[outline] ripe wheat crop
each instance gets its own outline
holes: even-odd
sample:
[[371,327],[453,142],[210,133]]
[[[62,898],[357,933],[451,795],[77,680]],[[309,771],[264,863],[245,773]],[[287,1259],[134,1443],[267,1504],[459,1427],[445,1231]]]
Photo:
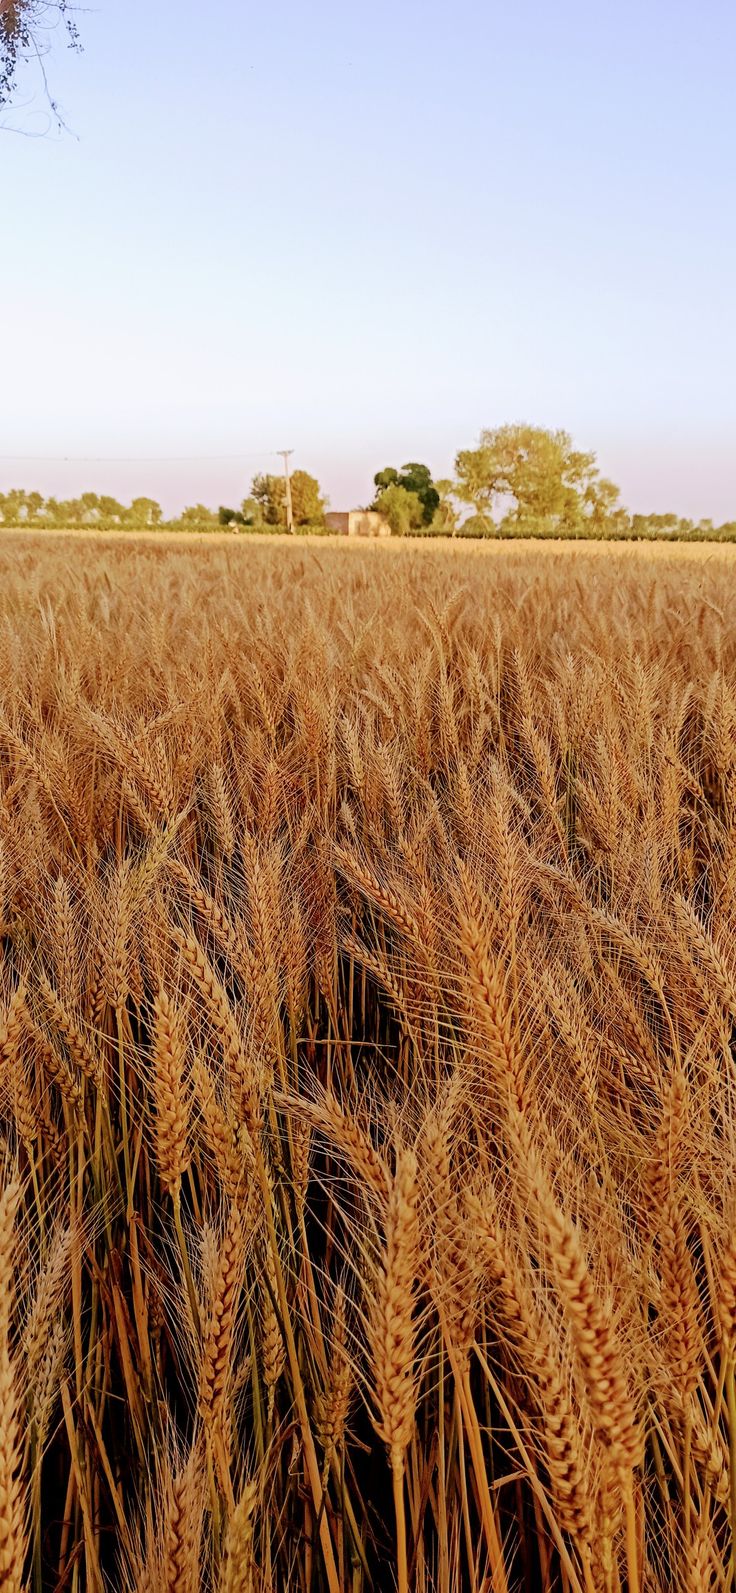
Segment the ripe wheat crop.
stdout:
[[658,1593],[732,1588],[736,1531],[736,628],[729,557],[313,546],[65,542],[6,536],[0,561],[0,1589],[244,1593]]

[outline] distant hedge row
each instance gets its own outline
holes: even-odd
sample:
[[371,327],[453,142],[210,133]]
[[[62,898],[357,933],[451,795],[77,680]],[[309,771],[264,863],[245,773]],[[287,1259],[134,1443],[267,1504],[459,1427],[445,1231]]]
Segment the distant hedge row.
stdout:
[[[517,540],[576,541],[639,541],[691,543],[711,542],[724,544],[736,542],[736,520],[715,526],[682,521],[672,527],[653,523],[660,517],[633,516],[628,523],[617,522],[609,527],[560,526],[531,521],[503,523],[490,529],[478,526],[475,517],[457,528],[454,534],[433,525],[411,531],[409,539],[512,541]],[[117,532],[132,536],[143,534],[191,533],[199,535],[226,534],[243,537],[282,534],[277,528],[234,524],[224,527],[218,523],[174,520],[161,522],[154,527],[98,521],[93,524],[44,524],[19,520],[0,522],[0,531],[16,532],[21,531],[52,535],[69,531],[91,535]],[[294,533],[298,537],[335,536],[334,532],[320,526],[299,526]]]

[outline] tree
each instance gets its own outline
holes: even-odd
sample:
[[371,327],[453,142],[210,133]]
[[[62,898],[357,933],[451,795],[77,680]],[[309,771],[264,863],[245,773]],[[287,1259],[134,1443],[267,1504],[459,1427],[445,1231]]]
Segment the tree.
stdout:
[[[79,48],[78,30],[72,15],[73,7],[68,0],[0,0],[0,108],[9,103],[14,88],[18,67],[23,60],[32,59],[41,60],[48,50],[50,37],[54,28],[61,22],[72,47]],[[58,110],[51,99],[51,106],[58,118]]]
[[220,506],[218,510],[218,520],[220,525],[227,526],[234,524],[242,525],[245,524],[245,518],[242,511],[237,510],[223,506]]
[[438,505],[433,516],[432,527],[439,534],[453,536],[457,535],[460,517],[457,502],[455,483],[448,479],[442,479],[434,483],[438,498]]
[[318,481],[305,471],[296,469],[291,476],[291,493],[294,524],[308,526],[324,526],[326,500],[322,495]]
[[243,500],[241,504],[241,511],[244,525],[260,531],[264,530],[263,505],[252,495]]
[[125,517],[126,512],[122,505],[110,495],[101,495],[98,503],[100,518],[107,523],[121,523]]
[[52,497],[45,502],[44,511],[46,523],[55,528],[62,528],[81,525],[83,518],[82,507],[80,499],[58,500]]
[[0,520],[3,524],[10,525],[25,523],[34,520],[43,507],[44,501],[40,493],[34,492],[29,493],[21,489],[14,489],[5,494],[0,496]]
[[696,529],[692,520],[685,519],[672,512],[646,514],[634,514],[631,520],[631,533],[636,537],[650,538],[659,536],[668,537],[689,535]]
[[591,530],[604,530],[617,523],[622,530],[624,520],[628,525],[628,514],[620,505],[619,489],[611,480],[598,476],[596,471],[582,494],[583,516]]
[[91,492],[84,492],[80,497],[81,515],[83,523],[89,523],[98,521],[100,517],[99,503],[98,494]]
[[[318,480],[303,470],[295,470],[290,477],[293,520],[295,526],[324,526],[326,500],[322,496]],[[287,529],[285,478],[280,475],[262,474],[255,477],[252,484],[252,498],[263,522],[268,526],[279,529]]]
[[10,491],[6,493],[0,492],[0,525],[7,526],[13,525],[16,521],[17,515],[17,505],[16,501],[18,495],[16,491]]
[[459,526],[456,534],[464,538],[481,539],[498,535],[498,529],[494,522],[486,515],[482,513],[474,513],[465,519]]
[[393,482],[383,488],[372,507],[380,512],[389,524],[394,535],[409,535],[426,525],[423,506],[417,494],[413,493],[398,483]]
[[162,519],[162,510],[158,502],[147,497],[143,496],[133,499],[129,509],[124,512],[125,522],[137,527],[151,527],[158,526]]
[[440,496],[432,481],[431,472],[427,466],[416,462],[411,462],[402,466],[400,473],[393,467],[386,467],[374,475],[374,483],[378,490],[374,501],[373,508],[385,514],[384,497],[392,488],[399,488],[415,496],[421,505],[421,520],[416,520],[415,524],[431,525],[440,503]]
[[518,533],[519,524],[527,521],[566,531],[584,530],[591,520],[602,526],[618,504],[618,489],[599,475],[594,454],[574,450],[569,434],[517,423],[482,432],[478,449],[460,452],[456,458],[457,496],[483,518],[492,519],[499,508],[511,503],[506,518],[499,527]]
[[185,507],[180,516],[180,522],[187,527],[199,525],[208,526],[213,526],[217,524],[217,517],[213,510],[201,504]]

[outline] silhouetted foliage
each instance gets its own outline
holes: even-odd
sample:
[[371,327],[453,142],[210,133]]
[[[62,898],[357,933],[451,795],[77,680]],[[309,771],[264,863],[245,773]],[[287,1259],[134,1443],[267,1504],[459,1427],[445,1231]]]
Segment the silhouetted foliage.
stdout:
[[[25,59],[41,61],[48,51],[54,30],[61,26],[73,48],[79,48],[79,37],[73,11],[67,0],[0,0],[0,108],[9,103],[15,85],[18,68]],[[56,109],[50,96],[51,108]]]

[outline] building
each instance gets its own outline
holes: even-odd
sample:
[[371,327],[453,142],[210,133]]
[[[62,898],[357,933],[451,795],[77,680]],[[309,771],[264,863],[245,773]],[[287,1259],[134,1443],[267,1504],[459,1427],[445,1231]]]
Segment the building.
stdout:
[[343,512],[328,512],[325,517],[328,530],[339,535],[368,537],[375,536],[387,536],[391,534],[391,528],[388,522],[379,512],[372,510],[354,510]]

